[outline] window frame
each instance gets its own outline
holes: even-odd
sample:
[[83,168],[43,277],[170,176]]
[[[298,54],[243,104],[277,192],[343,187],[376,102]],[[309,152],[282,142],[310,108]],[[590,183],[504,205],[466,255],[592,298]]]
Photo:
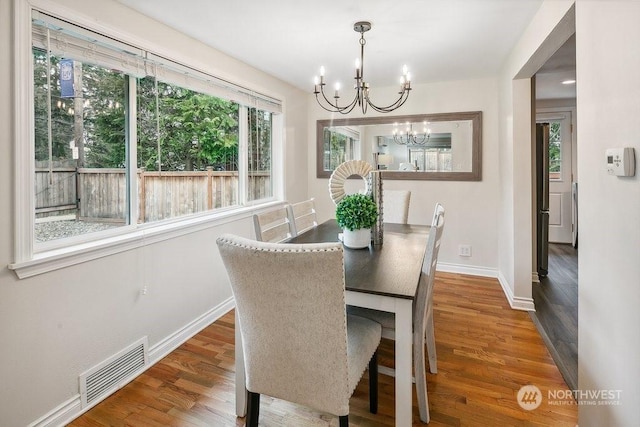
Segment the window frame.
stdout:
[[[247,145],[246,141],[247,125],[245,121],[247,108],[261,108],[259,98],[253,106],[240,102],[240,120],[238,158],[240,179],[238,200],[239,206],[217,209],[154,222],[138,224],[130,218],[137,218],[138,212],[137,179],[133,171],[137,170],[137,134],[135,130],[137,109],[135,96],[129,96],[128,136],[127,189],[129,193],[129,223],[114,229],[40,243],[35,243],[35,199],[24,194],[34,196],[34,139],[32,25],[32,9],[57,17],[64,16],[66,21],[133,46],[138,46],[180,64],[166,48],[155,45],[150,41],[123,34],[121,30],[97,23],[89,18],[63,6],[52,4],[44,0],[31,0],[27,2],[14,1],[14,104],[14,155],[15,167],[14,219],[15,223],[14,242],[14,262],[8,266],[21,279],[79,263],[143,246],[251,216],[256,208],[282,203],[284,190],[283,179],[283,150],[284,102],[276,96],[264,95],[280,103],[282,112],[273,113],[272,145],[273,161],[272,169],[273,197],[247,202],[246,188],[247,170]],[[135,93],[136,81],[129,73],[128,93]],[[254,93],[269,93],[257,88]],[[198,68],[194,67],[194,71],[201,72]]]

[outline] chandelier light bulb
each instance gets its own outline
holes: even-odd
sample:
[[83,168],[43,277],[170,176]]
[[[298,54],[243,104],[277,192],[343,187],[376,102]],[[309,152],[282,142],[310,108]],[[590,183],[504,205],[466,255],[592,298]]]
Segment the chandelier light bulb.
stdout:
[[325,73],[325,68],[326,67],[322,66],[320,68],[320,76],[323,77],[324,77]]
[[411,81],[411,77],[410,72],[407,72],[406,75],[406,81],[409,82]]
[[318,85],[319,84],[319,80],[318,76],[315,76],[314,79],[314,85]]
[[408,69],[406,63],[402,68],[402,72],[403,76],[406,76],[408,72]]

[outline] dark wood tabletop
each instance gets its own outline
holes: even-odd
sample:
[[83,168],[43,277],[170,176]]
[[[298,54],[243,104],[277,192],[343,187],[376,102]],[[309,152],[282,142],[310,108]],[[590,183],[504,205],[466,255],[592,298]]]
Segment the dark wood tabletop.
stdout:
[[[383,245],[371,245],[367,248],[357,249],[344,248],[345,274],[346,290],[413,299],[417,288],[425,252],[429,226],[384,223]],[[339,241],[338,236],[342,231],[333,218],[290,240],[289,243],[315,243]]]

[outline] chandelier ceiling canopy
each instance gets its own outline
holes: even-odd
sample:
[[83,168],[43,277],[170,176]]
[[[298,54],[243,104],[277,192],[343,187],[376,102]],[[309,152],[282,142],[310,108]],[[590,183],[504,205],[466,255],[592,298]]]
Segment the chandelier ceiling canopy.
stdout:
[[343,114],[348,114],[358,105],[361,109],[365,115],[369,106],[377,112],[387,113],[395,110],[404,104],[408,98],[411,87],[410,73],[409,73],[405,64],[402,70],[402,75],[400,79],[400,87],[399,96],[395,102],[385,106],[380,106],[373,103],[369,97],[369,86],[364,77],[364,50],[366,42],[363,34],[371,29],[371,23],[366,21],[361,21],[354,24],[354,31],[360,32],[360,58],[356,58],[355,65],[354,89],[355,93],[353,99],[342,106],[340,102],[340,84],[336,82],[333,100],[329,99],[325,92],[324,67],[320,67],[320,77],[315,76],[314,92],[317,101],[322,108],[330,112],[337,112]]

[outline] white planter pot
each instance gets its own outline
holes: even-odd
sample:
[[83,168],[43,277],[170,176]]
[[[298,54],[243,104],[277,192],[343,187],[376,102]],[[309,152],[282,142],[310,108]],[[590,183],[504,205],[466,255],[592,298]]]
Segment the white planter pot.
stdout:
[[359,229],[352,231],[345,229],[343,231],[343,242],[344,246],[354,249],[365,248],[369,246],[371,239],[371,231],[370,227],[365,229]]

